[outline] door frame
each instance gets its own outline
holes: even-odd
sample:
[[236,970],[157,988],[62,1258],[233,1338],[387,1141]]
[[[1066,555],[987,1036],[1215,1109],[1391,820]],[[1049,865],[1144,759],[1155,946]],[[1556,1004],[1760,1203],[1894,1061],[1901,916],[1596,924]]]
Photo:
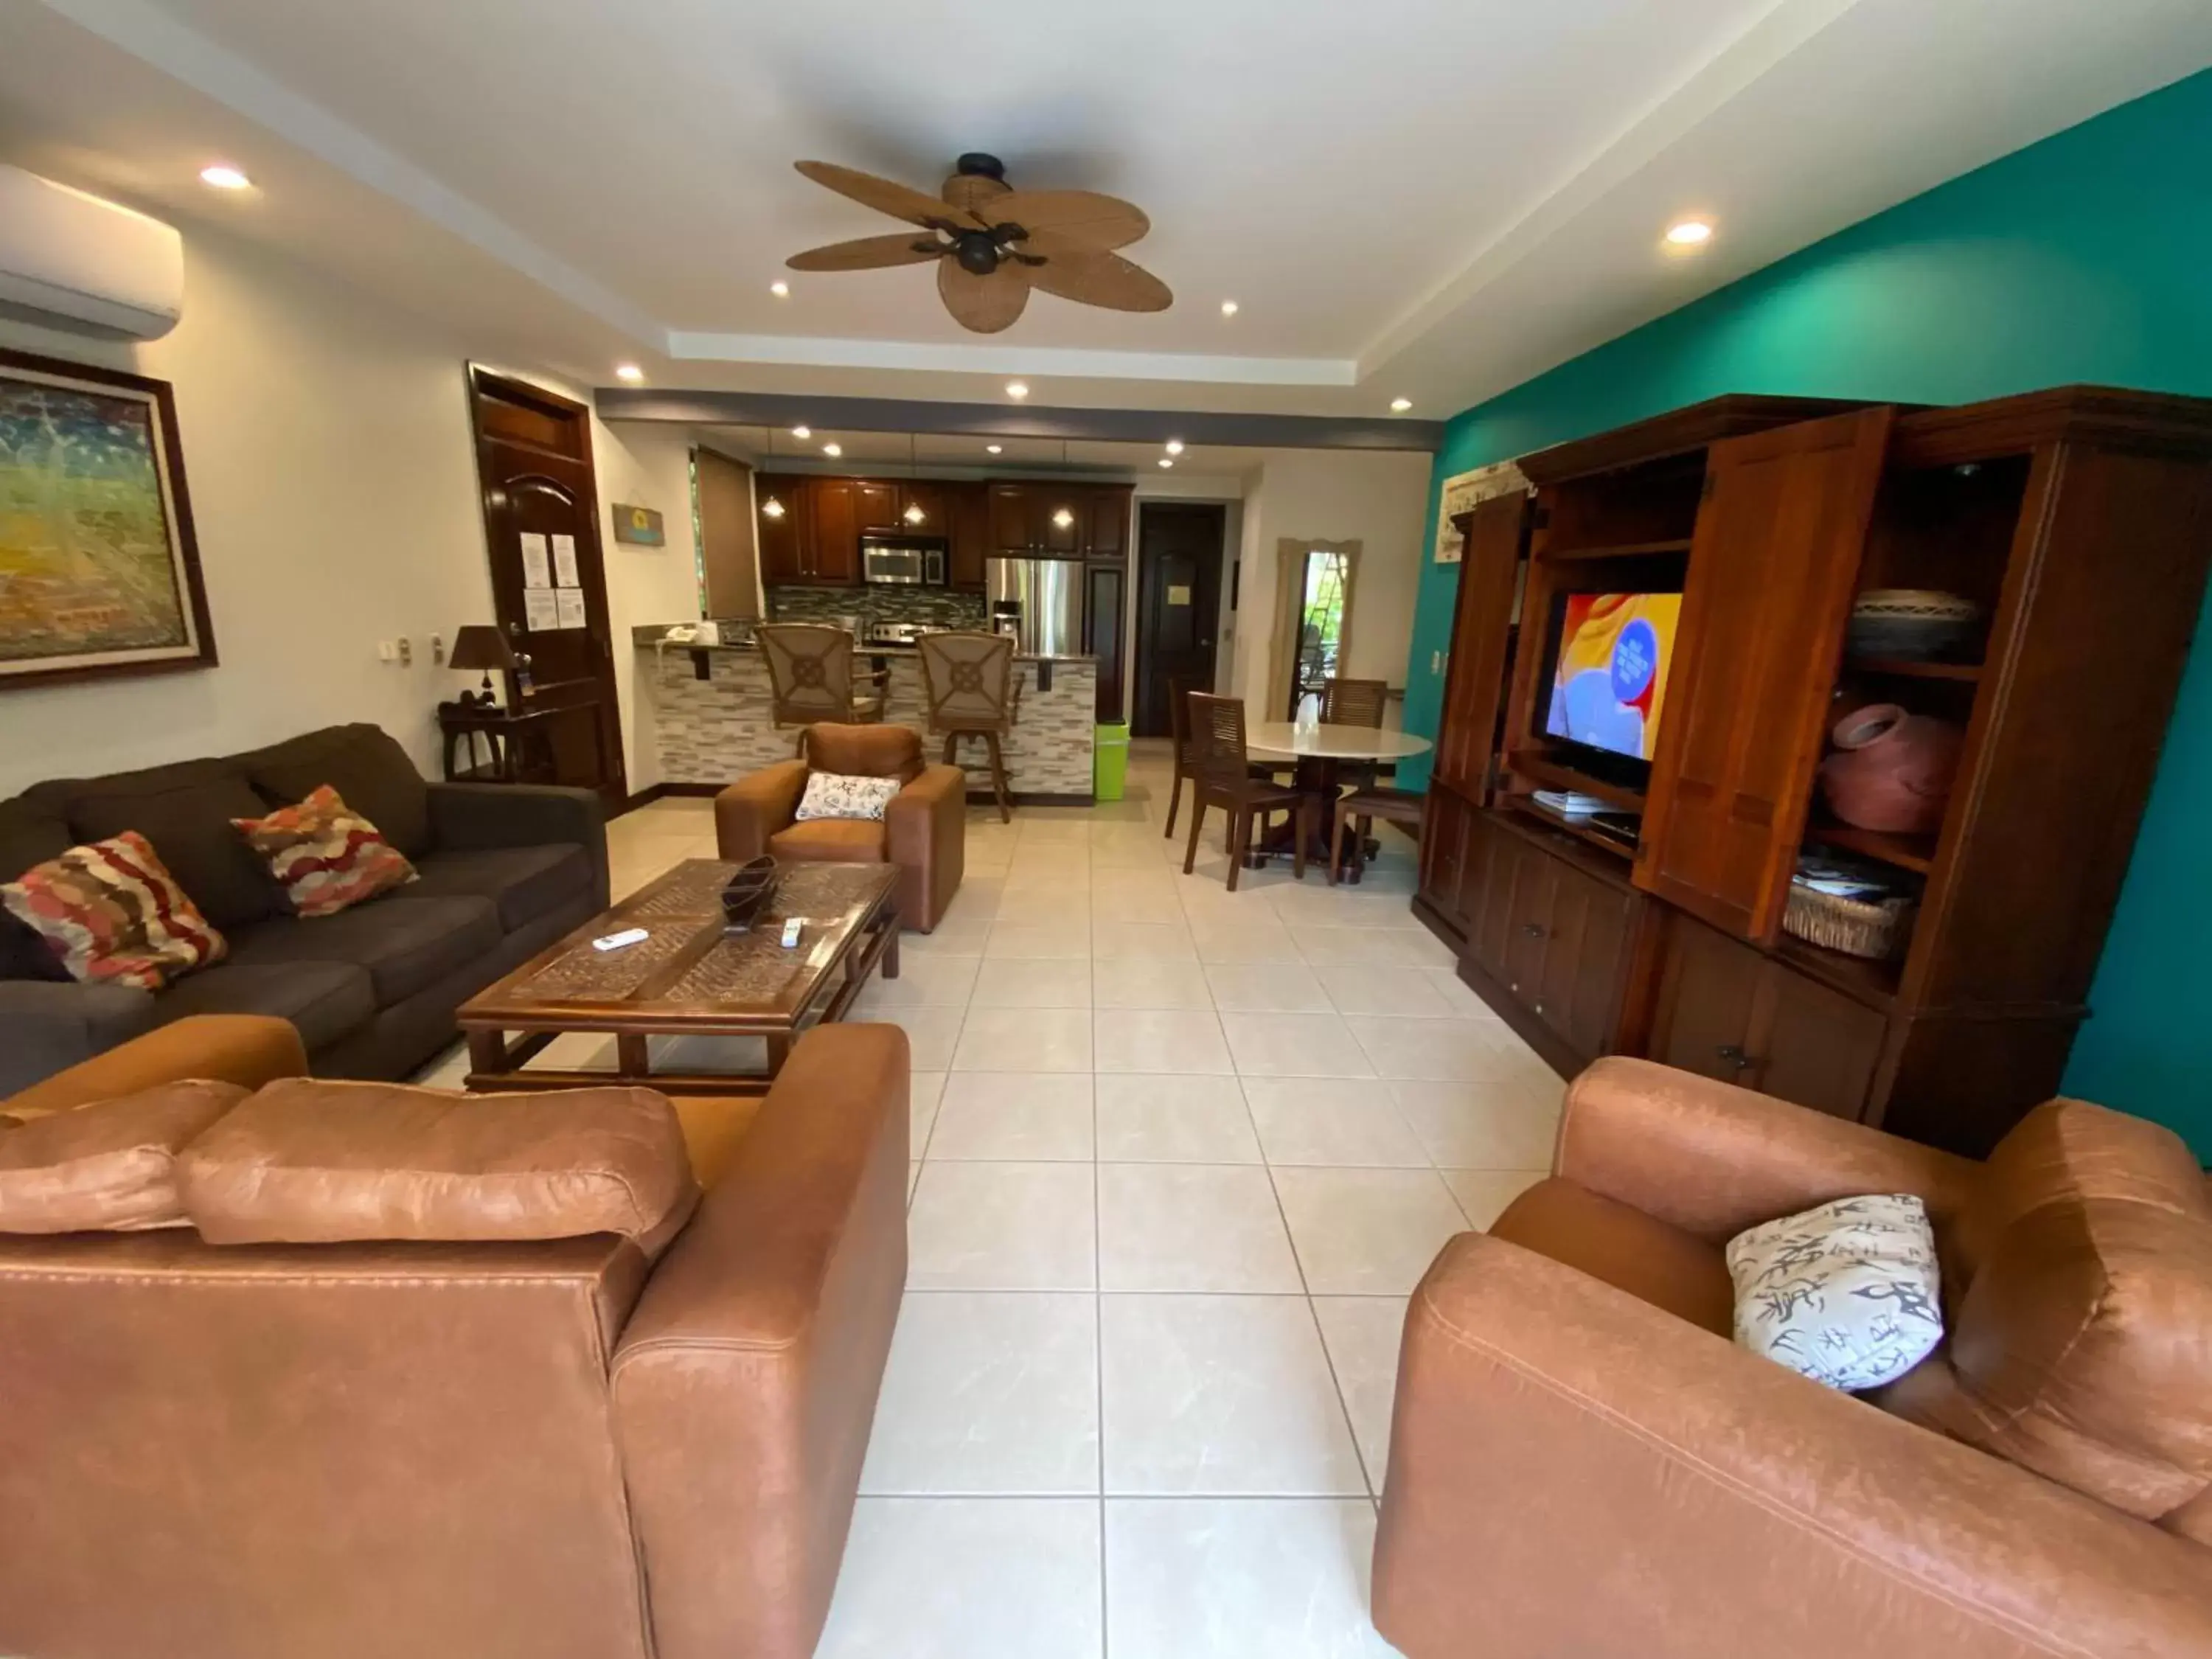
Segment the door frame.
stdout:
[[1157,557],[1148,548],[1145,531],[1148,515],[1157,510],[1212,514],[1218,528],[1214,588],[1215,618],[1207,653],[1206,688],[1210,690],[1218,684],[1221,640],[1233,611],[1227,573],[1223,568],[1228,550],[1229,503],[1221,501],[1148,498],[1136,497],[1132,530],[1135,568],[1131,595],[1133,611],[1131,672],[1125,701],[1133,733],[1139,732],[1146,708],[1147,690],[1152,681],[1153,640],[1147,624]]

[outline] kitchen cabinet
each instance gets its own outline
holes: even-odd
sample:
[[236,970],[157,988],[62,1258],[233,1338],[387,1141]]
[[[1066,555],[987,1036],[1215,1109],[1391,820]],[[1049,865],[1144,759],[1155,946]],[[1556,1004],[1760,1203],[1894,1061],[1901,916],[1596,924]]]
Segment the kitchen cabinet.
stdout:
[[1127,557],[1132,489],[1117,486],[1091,486],[1085,524],[1084,551],[1088,557],[1121,559]]
[[826,585],[855,583],[859,579],[859,538],[861,527],[859,481],[839,478],[811,479],[811,557],[805,561],[808,580]]
[[1087,556],[1127,558],[1131,487],[1046,481],[993,483],[989,487],[989,531],[993,551],[1016,556]]
[[860,479],[851,481],[857,530],[874,533],[896,533],[903,529],[900,515],[900,489],[898,484],[887,481]]
[[987,586],[988,561],[994,550],[991,538],[988,487],[981,483],[954,483],[944,486],[948,553],[948,586],[958,591],[983,592]]
[[1073,556],[1083,552],[1088,505],[1088,492],[1079,487],[1044,484],[1030,488],[1031,528],[1036,544],[1047,555]]
[[895,529],[897,534],[912,536],[945,538],[949,536],[949,518],[945,485],[934,481],[915,479],[902,482],[898,487]]
[[1030,503],[1026,487],[1018,483],[994,483],[988,486],[988,531],[994,551],[1018,557],[1034,552],[1036,545],[1030,526]]
[[807,560],[811,556],[810,480],[796,475],[777,475],[762,472],[754,480],[758,553],[763,584],[769,586],[801,583],[810,580]]
[[1122,718],[1126,620],[1126,568],[1119,564],[1093,564],[1085,570],[1085,650],[1096,658],[1096,720],[1100,722],[1119,722]]

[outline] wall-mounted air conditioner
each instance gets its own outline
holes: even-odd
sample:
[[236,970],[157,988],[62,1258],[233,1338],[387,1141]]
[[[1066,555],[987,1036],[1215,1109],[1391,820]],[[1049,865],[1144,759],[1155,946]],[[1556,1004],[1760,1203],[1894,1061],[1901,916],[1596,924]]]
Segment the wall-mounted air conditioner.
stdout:
[[183,273],[181,237],[170,225],[12,167],[0,164],[0,311],[42,325],[111,337],[155,339],[173,329],[180,314]]

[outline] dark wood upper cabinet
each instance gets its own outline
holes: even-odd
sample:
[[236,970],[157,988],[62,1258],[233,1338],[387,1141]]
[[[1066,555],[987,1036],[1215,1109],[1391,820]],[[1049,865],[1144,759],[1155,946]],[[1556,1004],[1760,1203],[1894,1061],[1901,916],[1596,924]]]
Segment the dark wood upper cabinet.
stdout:
[[981,592],[986,587],[988,560],[994,550],[990,535],[988,487],[980,483],[956,483],[944,486],[949,547],[947,583],[955,589]]
[[1085,552],[1091,557],[1121,558],[1127,556],[1132,489],[1120,486],[1093,486],[1091,490],[1085,526]]
[[1088,505],[1087,492],[1079,488],[1050,485],[1032,488],[1031,491],[1034,544],[1046,554],[1074,555],[1083,551]]
[[827,584],[853,583],[859,580],[859,537],[861,527],[857,481],[840,478],[811,479],[811,580]]
[[1018,556],[1030,552],[1035,545],[1030,522],[1030,504],[1025,486],[1017,483],[994,483],[988,486],[988,530],[992,548],[1000,552]]
[[754,479],[757,539],[763,584],[769,586],[787,585],[808,581],[807,556],[811,553],[809,480],[797,476],[760,473]]
[[933,481],[916,479],[901,482],[897,490],[896,527],[898,533],[921,537],[948,538],[951,532],[945,485]]
[[1637,884],[1729,933],[1766,941],[1777,937],[1829,721],[1830,694],[1894,413],[1886,406],[1717,442],[1708,452],[1705,492],[1689,552],[1689,572],[1636,866]]
[[855,520],[858,531],[871,532],[894,532],[901,531],[899,485],[889,481],[859,479],[851,482]]

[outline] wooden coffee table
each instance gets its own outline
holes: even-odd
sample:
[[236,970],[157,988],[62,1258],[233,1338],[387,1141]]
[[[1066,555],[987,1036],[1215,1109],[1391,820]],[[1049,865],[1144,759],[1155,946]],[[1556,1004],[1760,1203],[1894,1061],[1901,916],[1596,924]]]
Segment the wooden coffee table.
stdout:
[[[781,1067],[794,1036],[816,1024],[844,1018],[872,970],[892,980],[898,973],[898,920],[894,903],[896,867],[880,864],[798,863],[783,865],[775,900],[747,934],[726,934],[719,894],[738,866],[715,860],[686,860],[539,954],[461,1006],[457,1018],[469,1043],[471,1068],[465,1085],[472,1091],[520,1091],[622,1083],[683,1094],[759,1092]],[[768,1062],[763,1073],[654,1072],[647,1039],[656,1036],[757,1036],[765,1039]],[[616,1037],[616,1069],[521,1068],[559,1034],[605,1032]],[[632,927],[648,929],[647,939],[612,951],[596,951],[592,940]],[[779,944],[784,921],[793,916],[805,922],[800,943],[788,951]]]

